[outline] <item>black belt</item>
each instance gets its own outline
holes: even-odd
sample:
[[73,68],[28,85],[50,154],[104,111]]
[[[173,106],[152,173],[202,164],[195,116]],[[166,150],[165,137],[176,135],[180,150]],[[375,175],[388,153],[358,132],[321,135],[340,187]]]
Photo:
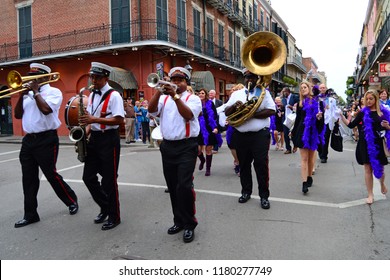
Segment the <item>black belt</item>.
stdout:
[[45,131],[36,133],[27,133],[26,136],[37,138],[38,137],[46,136],[50,134],[56,134],[57,131],[55,130],[49,130]]
[[197,141],[197,137],[189,137],[191,138],[187,138],[178,140],[171,140],[163,139],[164,142],[172,144],[177,144],[193,141]]
[[264,128],[263,128],[257,131],[240,132],[240,133],[245,134],[252,134],[262,132],[271,130],[267,127],[266,127]]
[[98,135],[109,134],[118,133],[118,129],[110,129],[106,130],[98,131],[93,131],[92,129],[91,133],[93,135]]

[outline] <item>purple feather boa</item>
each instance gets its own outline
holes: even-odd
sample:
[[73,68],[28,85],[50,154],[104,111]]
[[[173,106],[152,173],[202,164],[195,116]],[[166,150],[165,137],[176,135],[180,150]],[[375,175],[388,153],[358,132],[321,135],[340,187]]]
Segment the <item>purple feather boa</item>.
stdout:
[[[364,118],[363,116],[364,128],[365,138],[367,146],[367,150],[370,162],[373,172],[374,176],[379,180],[383,175],[384,170],[384,166],[380,162],[378,158],[379,152],[380,154],[380,149],[376,143],[375,145],[375,133],[373,127],[373,121],[370,115],[370,109],[367,107],[363,108]],[[381,108],[383,115],[382,119],[390,121],[390,112],[382,105]],[[386,130],[385,136],[387,141],[387,148],[390,149],[390,131]]]
[[[390,123],[390,110],[385,107],[386,106],[381,105],[381,109],[383,114],[383,119],[389,121]],[[386,130],[385,137],[386,137],[387,145],[388,150],[390,150],[390,130]]]
[[276,144],[276,140],[274,134],[275,129],[276,131],[275,115],[271,115],[270,118],[270,131],[272,139],[272,145],[275,145]]
[[[202,109],[206,109],[207,114],[208,118],[208,123],[212,130],[213,130],[218,127],[216,121],[216,117],[213,110],[212,105],[213,104],[211,100],[206,100],[206,102],[202,105]],[[208,144],[209,138],[209,131],[207,130],[206,121],[204,117],[204,113],[199,117],[199,121],[201,132],[203,137],[204,143],[207,147]],[[223,141],[220,133],[215,134],[218,146],[221,147]]]
[[317,150],[318,144],[320,143],[318,130],[317,130],[316,126],[316,122],[317,120],[316,115],[318,112],[318,102],[314,99],[306,98],[303,102],[303,109],[306,113],[304,124],[305,126],[302,138],[303,145],[303,149],[304,148],[312,150]]
[[364,106],[363,110],[364,116],[363,115],[364,129],[365,137],[367,149],[369,159],[373,172],[374,176],[379,179],[381,178],[383,174],[384,168],[381,164],[378,158],[379,152],[379,148],[377,144],[375,144],[375,135],[373,127],[373,120],[370,116],[370,112],[371,112],[370,108]]

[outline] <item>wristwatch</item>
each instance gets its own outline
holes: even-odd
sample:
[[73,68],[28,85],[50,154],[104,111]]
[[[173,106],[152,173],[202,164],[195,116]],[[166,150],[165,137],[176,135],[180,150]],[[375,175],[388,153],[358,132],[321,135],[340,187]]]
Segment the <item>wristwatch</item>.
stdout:
[[181,98],[182,97],[178,94],[175,94],[173,97],[174,102],[175,101]]

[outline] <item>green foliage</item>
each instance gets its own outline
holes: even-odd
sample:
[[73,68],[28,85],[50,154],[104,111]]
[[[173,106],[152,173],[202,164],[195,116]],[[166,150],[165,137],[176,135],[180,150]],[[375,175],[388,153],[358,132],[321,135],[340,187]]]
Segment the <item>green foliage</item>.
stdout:
[[283,80],[284,83],[289,84],[293,86],[297,86],[298,84],[299,83],[292,78],[287,76],[284,76],[282,80]]
[[345,92],[346,95],[351,96],[353,95],[354,91],[353,89],[347,89]]

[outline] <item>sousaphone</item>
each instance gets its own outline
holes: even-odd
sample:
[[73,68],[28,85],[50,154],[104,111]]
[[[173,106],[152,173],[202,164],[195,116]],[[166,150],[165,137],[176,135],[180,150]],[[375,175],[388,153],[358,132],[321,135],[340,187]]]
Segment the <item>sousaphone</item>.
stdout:
[[281,37],[271,32],[256,32],[249,36],[243,43],[241,51],[241,59],[244,66],[251,72],[259,76],[259,79],[256,85],[261,87],[262,91],[258,99],[254,98],[236,109],[237,110],[226,118],[229,124],[235,127],[239,126],[252,117],[262,103],[266,92],[265,89],[272,79],[272,74],[280,69],[286,61],[287,53],[287,49],[285,44]]

